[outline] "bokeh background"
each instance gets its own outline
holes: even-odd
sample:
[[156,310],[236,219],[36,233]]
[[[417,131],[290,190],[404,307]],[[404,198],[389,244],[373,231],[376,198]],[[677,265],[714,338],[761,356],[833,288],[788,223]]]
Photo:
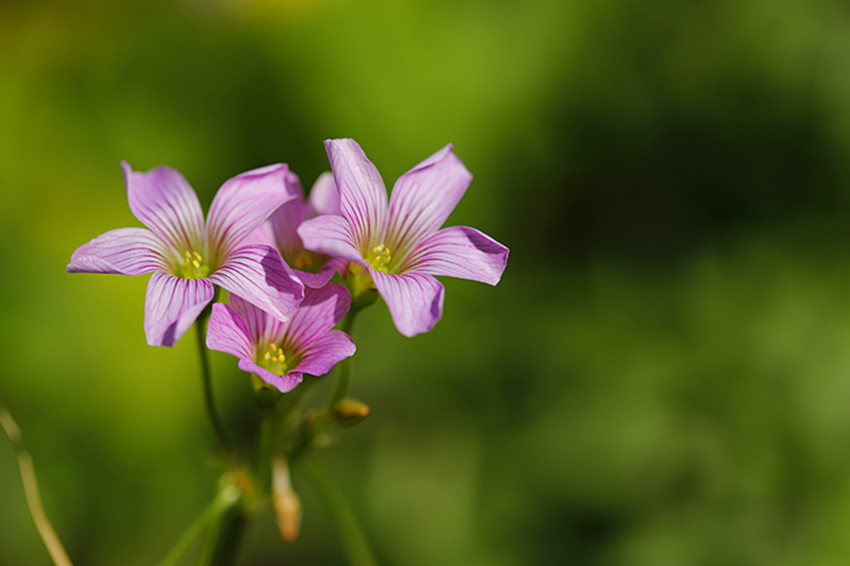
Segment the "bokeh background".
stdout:
[[[359,0],[7,1],[0,3],[0,401],[16,415],[34,457],[47,510],[76,565],[156,564],[212,495],[216,472],[206,457],[211,435],[201,401],[194,337],[189,334],[173,349],[147,347],[142,328],[145,277],[70,275],[64,269],[74,248],[111,228],[139,225],[128,210],[119,161],[142,170],[165,163],[183,172],[207,206],[219,184],[237,173],[269,163],[288,162],[307,187],[328,166],[321,141],[330,137],[355,137],[388,183],[449,141],[476,178],[448,223],[476,226],[512,248],[508,269],[498,287],[447,279],[445,317],[430,334],[407,340],[394,331],[384,307],[363,312],[354,334],[359,347],[351,393],[369,403],[373,415],[316,458],[348,494],[383,565],[845,565],[850,555],[850,100],[850,8],[840,0],[719,0],[705,4],[665,0]],[[253,523],[239,557],[242,564],[342,564],[346,560],[333,524],[303,476],[293,478],[306,507],[301,540],[281,543],[269,514]],[[11,446],[0,437],[0,565],[50,563],[29,518]],[[249,382],[229,356],[214,353],[215,387],[228,426],[249,435],[255,423]]]

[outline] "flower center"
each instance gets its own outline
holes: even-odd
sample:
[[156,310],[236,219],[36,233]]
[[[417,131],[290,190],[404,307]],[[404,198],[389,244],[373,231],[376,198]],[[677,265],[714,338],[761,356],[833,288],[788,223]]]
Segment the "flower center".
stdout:
[[295,268],[304,271],[309,271],[314,265],[314,260],[313,253],[307,250],[301,250],[294,258],[292,262]]
[[385,273],[388,273],[388,267],[392,258],[390,250],[386,245],[382,243],[372,248],[371,250],[364,259],[369,264],[372,269]]
[[206,278],[210,272],[210,268],[204,261],[203,257],[197,251],[186,251],[184,254],[184,260],[183,264],[178,266],[179,275],[184,278],[189,279],[197,279]]
[[283,350],[274,343],[270,343],[268,348],[259,361],[260,366],[277,375],[285,375],[289,368]]

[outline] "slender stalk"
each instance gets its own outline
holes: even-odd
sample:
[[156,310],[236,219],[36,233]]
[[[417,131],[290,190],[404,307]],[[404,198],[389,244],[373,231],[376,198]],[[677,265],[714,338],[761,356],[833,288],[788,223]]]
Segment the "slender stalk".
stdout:
[[158,566],[169,566],[174,565],[200,533],[206,528],[210,526],[229,509],[237,503],[239,496],[238,490],[233,486],[228,486],[220,491],[208,506],[195,520],[183,534],[165,558],[160,562]]
[[223,516],[222,520],[211,555],[201,564],[212,566],[229,566],[235,563],[241,541],[247,525],[247,519],[244,513],[241,509],[233,509]]
[[307,458],[303,458],[299,467],[305,474],[309,482],[319,494],[324,501],[338,529],[347,555],[352,566],[376,566],[376,560],[373,552],[352,508],[331,478],[319,467]]
[[39,491],[32,458],[25,446],[20,429],[10,413],[6,408],[0,406],[0,424],[11,441],[17,457],[26,499],[33,520],[40,536],[55,566],[73,566],[61,542],[51,524],[44,510]]
[[213,393],[211,372],[209,358],[209,353],[206,344],[206,324],[209,317],[210,307],[208,306],[197,319],[195,323],[197,333],[199,353],[201,365],[201,372],[202,382],[207,411],[214,429],[220,449],[225,452],[229,451],[231,445],[225,431],[215,406]]

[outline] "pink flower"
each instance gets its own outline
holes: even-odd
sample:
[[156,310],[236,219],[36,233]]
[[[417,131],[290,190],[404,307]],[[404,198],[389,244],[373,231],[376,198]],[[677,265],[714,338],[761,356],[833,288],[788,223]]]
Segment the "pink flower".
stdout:
[[479,281],[495,285],[506,267],[508,248],[477,230],[467,227],[440,228],[463,195],[472,178],[449,144],[397,179],[388,204],[386,190],[381,176],[353,139],[338,139],[325,142],[340,198],[341,216],[325,215],[304,222],[297,230],[306,249],[349,261],[353,276],[366,279],[364,285],[374,285],[386,303],[396,327],[406,337],[429,331],[442,315],[444,288],[433,276],[446,275]]
[[350,296],[344,286],[329,284],[320,289],[306,288],[304,299],[289,320],[284,323],[269,316],[263,311],[234,295],[230,295],[231,306],[220,303],[214,303],[208,328],[207,343],[209,348],[225,352],[240,358],[238,366],[242,370],[256,375],[282,392],[288,392],[301,382],[303,373],[320,376],[329,372],[336,363],[354,354],[355,346],[351,338],[342,331],[332,329],[350,308]]
[[158,167],[146,173],[134,172],[127,163],[122,161],[130,209],[147,228],[119,228],[101,235],[76,250],[67,268],[69,272],[110,273],[133,275],[151,273],[145,301],[145,333],[149,345],[173,346],[214,297],[214,284],[239,295],[283,321],[291,315],[303,297],[303,284],[293,275],[276,250],[268,246],[244,243],[245,238],[279,206],[290,198],[282,188],[289,167],[282,164],[268,166],[243,173],[229,180],[220,188],[211,205],[206,223],[196,193],[178,171],[168,167]]

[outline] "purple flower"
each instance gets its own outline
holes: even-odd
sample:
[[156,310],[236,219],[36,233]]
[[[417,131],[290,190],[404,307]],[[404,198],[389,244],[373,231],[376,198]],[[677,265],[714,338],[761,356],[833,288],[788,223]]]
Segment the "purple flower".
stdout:
[[327,284],[336,270],[344,271],[346,262],[306,250],[297,232],[297,228],[304,220],[324,214],[340,214],[339,195],[331,173],[327,172],[319,176],[309,193],[309,198],[305,203],[304,194],[298,175],[289,171],[286,177],[286,193],[295,197],[281,205],[250,237],[252,242],[261,243],[277,247],[286,262],[305,285],[314,288],[320,288]]
[[126,162],[122,162],[130,209],[147,228],[119,228],[101,235],[76,250],[67,268],[69,272],[108,273],[135,275],[153,272],[148,285],[145,304],[145,332],[149,345],[173,346],[214,297],[214,284],[237,294],[281,319],[288,319],[303,297],[303,286],[272,247],[260,245],[246,245],[245,238],[279,206],[289,198],[281,188],[289,171],[285,164],[272,165],[243,173],[225,182],[212,202],[206,223],[196,193],[180,173],[168,167],[158,167],[146,173],[134,172]]
[[288,322],[283,323],[235,295],[230,295],[230,304],[214,303],[208,329],[207,344],[210,348],[231,354],[239,358],[238,367],[244,371],[255,374],[267,383],[286,393],[302,381],[302,373],[320,376],[328,373],[337,362],[354,354],[355,346],[351,338],[342,331],[332,329],[350,308],[350,296],[344,286],[329,284],[320,289],[306,288],[304,299]]
[[479,281],[496,285],[506,265],[508,249],[480,231],[467,227],[440,228],[463,195],[472,178],[449,144],[400,177],[396,182],[388,206],[385,186],[380,175],[356,142],[348,138],[325,142],[340,198],[341,216],[328,215],[305,221],[297,231],[307,249],[349,261],[353,276],[364,279],[353,286],[355,292],[372,282],[386,302],[397,329],[406,337],[429,331],[442,315],[444,288],[433,276],[446,275]]

